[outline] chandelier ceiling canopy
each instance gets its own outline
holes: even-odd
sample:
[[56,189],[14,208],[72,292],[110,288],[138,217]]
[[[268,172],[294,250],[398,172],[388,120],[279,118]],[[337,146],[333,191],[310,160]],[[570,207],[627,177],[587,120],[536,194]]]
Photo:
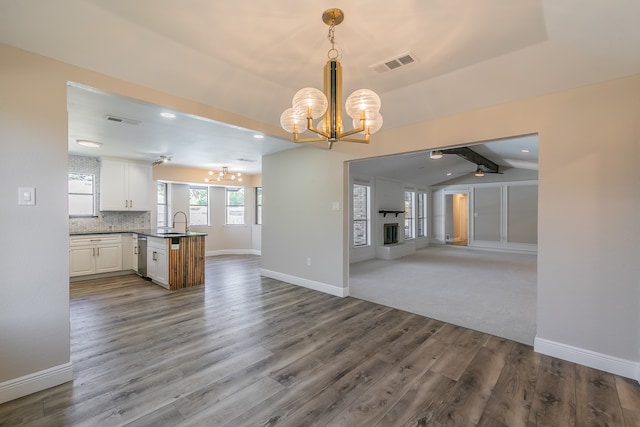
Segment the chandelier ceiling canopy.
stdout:
[[[330,150],[336,141],[344,141],[362,143],[369,143],[371,134],[375,133],[382,127],[383,119],[379,112],[381,105],[380,97],[370,89],[360,89],[353,92],[347,99],[345,105],[345,111],[352,119],[353,130],[344,131],[341,100],[342,94],[342,69],[338,57],[338,51],[335,46],[335,27],[343,21],[344,17],[342,10],[334,8],[325,11],[322,16],[323,22],[329,26],[328,39],[332,45],[327,54],[329,59],[324,68],[324,92],[314,88],[303,88],[294,95],[291,108],[286,109],[281,116],[280,123],[285,130],[293,134],[293,142],[305,142],[326,141]],[[300,134],[308,130],[319,136],[308,138],[300,138]],[[350,136],[357,134],[363,134],[358,138]],[[317,126],[312,122],[318,119]]]

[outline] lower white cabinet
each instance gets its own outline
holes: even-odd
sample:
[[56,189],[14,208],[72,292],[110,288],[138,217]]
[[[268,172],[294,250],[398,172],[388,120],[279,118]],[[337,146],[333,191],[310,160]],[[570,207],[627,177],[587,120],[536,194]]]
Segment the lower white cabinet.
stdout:
[[148,237],[147,242],[147,276],[150,278],[156,283],[168,289],[169,289],[169,276],[168,250],[167,248],[169,239]]
[[122,270],[122,242],[120,234],[108,234],[104,235],[92,235],[70,236],[70,251],[69,255],[70,265],[70,277],[118,271]]

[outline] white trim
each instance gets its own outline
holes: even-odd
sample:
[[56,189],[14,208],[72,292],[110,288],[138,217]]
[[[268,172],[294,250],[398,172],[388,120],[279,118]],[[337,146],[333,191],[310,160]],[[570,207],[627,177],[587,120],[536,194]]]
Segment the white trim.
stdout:
[[211,256],[230,255],[246,255],[248,254],[261,256],[261,250],[251,249],[224,249],[222,250],[206,251],[205,256],[207,257]]
[[14,379],[0,383],[0,404],[43,390],[68,382],[73,380],[73,367],[71,362],[70,362]]
[[640,381],[640,363],[576,347],[536,337],[534,343],[534,350],[539,353],[551,356],[597,369],[614,374]]
[[261,269],[260,272],[261,275],[296,285],[311,289],[336,296],[345,297],[349,295],[349,291],[348,288],[344,288],[298,277],[265,269]]

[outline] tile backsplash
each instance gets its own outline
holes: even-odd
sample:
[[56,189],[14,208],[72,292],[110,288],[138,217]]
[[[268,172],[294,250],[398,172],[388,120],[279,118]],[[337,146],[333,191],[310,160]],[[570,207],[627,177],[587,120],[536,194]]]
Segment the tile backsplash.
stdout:
[[131,212],[127,211],[117,212],[106,211],[102,212],[98,210],[100,191],[100,159],[96,157],[92,157],[69,155],[69,173],[89,173],[94,175],[96,184],[95,201],[94,199],[96,216],[94,217],[69,217],[69,232],[87,232],[124,231],[134,229],[147,229],[151,227],[151,212]]

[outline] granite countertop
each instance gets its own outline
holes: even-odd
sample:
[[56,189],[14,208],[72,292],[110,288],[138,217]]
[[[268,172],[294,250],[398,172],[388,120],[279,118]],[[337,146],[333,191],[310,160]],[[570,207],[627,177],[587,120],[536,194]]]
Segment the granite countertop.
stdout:
[[115,234],[132,233],[151,237],[164,238],[187,237],[207,236],[207,233],[197,232],[190,232],[186,233],[182,232],[174,232],[170,230],[158,229],[133,229],[129,230],[112,230],[104,231],[106,230],[84,231],[70,231],[69,236],[75,236],[97,234]]

